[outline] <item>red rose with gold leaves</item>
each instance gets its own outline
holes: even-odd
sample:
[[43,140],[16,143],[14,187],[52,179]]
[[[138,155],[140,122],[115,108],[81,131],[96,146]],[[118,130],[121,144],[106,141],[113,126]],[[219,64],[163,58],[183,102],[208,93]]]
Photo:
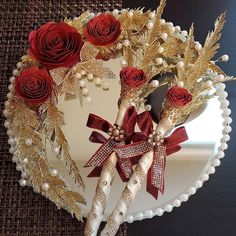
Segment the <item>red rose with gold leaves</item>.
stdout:
[[168,91],[166,96],[168,103],[169,103],[174,106],[183,106],[187,104],[192,101],[192,96],[188,91],[187,89],[177,86],[172,86]]
[[113,15],[109,14],[100,14],[89,21],[86,28],[85,29],[85,34],[87,41],[91,43],[96,46],[106,46],[113,43],[117,40],[121,33],[121,27],[120,23]]
[[53,69],[59,67],[69,67],[77,63],[80,59],[80,52],[83,44],[81,36],[75,28],[63,22],[59,23],[54,22],[50,22],[45,24],[38,29],[31,32],[29,36],[29,41],[31,45],[29,52],[30,55],[48,69]]
[[126,67],[121,70],[120,75],[121,82],[122,82],[127,86],[131,88],[136,88],[140,87],[147,82],[147,78],[143,70],[135,68],[136,67]]
[[41,70],[36,67],[32,67],[29,69],[27,69],[22,72],[16,79],[15,87],[16,93],[25,99],[25,101],[32,105],[39,105],[43,103],[48,100],[52,93],[53,85],[53,81],[49,74],[48,74],[47,70]]

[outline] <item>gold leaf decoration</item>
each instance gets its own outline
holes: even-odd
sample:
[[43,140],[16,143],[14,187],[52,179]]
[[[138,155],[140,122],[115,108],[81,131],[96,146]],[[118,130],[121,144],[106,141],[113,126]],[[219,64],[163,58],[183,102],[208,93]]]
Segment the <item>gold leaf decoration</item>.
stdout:
[[[16,141],[14,156],[17,160],[17,164],[21,164],[24,158],[28,158],[28,162],[24,165],[23,170],[27,173],[28,183],[38,192],[40,192],[56,204],[58,208],[66,208],[71,214],[76,216],[78,220],[82,220],[81,209],[79,203],[86,204],[84,197],[80,193],[74,192],[67,188],[67,185],[60,175],[54,176],[51,174],[52,166],[50,162],[48,161],[45,144],[46,137],[44,133],[45,128],[37,112],[35,107],[31,107],[18,97],[15,97],[9,101],[9,115],[8,120],[10,124],[10,128],[14,134]],[[54,125],[64,123],[61,114],[51,115],[51,119],[54,119]],[[47,191],[42,187],[46,183],[50,186]],[[32,145],[27,144],[26,140],[30,138],[32,141]],[[54,132],[52,139],[57,139],[57,134]]]

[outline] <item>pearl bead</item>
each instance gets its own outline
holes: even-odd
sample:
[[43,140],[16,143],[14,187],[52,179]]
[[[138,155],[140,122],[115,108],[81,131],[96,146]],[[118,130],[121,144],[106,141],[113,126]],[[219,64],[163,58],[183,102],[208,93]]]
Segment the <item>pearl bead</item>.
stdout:
[[151,12],[150,14],[149,12],[149,18],[154,19],[156,17],[156,13],[155,12]]
[[229,124],[233,123],[232,122],[232,118],[231,117],[227,117],[226,119],[225,117],[225,122]]
[[109,83],[107,82],[103,84],[103,89],[105,90],[109,90]]
[[95,16],[95,15],[92,11],[90,14],[90,19],[94,18]]
[[82,91],[83,96],[84,96],[88,95],[89,91],[87,88],[83,88]]
[[132,18],[133,16],[133,11],[129,11],[127,14],[129,18]]
[[4,123],[4,127],[7,128],[9,127],[9,121],[5,120]]
[[22,172],[21,175],[22,178],[26,178],[28,176],[27,172]]
[[121,12],[123,14],[127,12],[127,9],[122,9]]
[[22,66],[22,62],[18,62],[16,66],[18,66],[16,67],[20,69]]
[[163,25],[164,25],[166,21],[164,20],[166,19],[160,19],[160,24]]
[[161,37],[163,41],[167,41],[168,38],[168,34],[167,33],[163,33],[162,32]]
[[119,10],[118,9],[114,9],[113,11],[113,15],[118,15],[119,14]]
[[92,100],[92,98],[88,96],[87,95],[86,100],[89,104]]
[[139,220],[143,220],[143,213],[139,212],[138,214],[137,212],[136,219]]
[[3,110],[3,114],[6,118],[8,115],[9,114],[7,109],[5,109]]
[[174,34],[176,30],[174,26],[169,26],[169,30],[171,34]]
[[9,138],[8,140],[8,144],[11,145],[15,144],[15,140],[13,138]]
[[187,194],[181,194],[180,196],[180,200],[184,202],[186,202],[188,199],[189,198]]
[[51,172],[52,177],[53,176],[57,176],[58,174],[58,170],[56,169],[52,169]]
[[12,132],[9,128],[7,131],[7,135],[9,136],[12,135]]
[[183,69],[185,65],[183,61],[179,61],[177,64],[177,67]]
[[11,79],[9,79],[12,84],[15,80],[15,77],[13,76],[11,77],[9,78]]
[[10,147],[9,150],[9,151],[12,155],[13,153],[14,155],[15,149],[14,147]]
[[212,165],[208,170],[209,175],[210,174],[214,174],[215,173],[215,169]]
[[215,159],[213,163],[214,165],[215,166],[217,167],[221,165],[221,161],[217,159],[216,160]]
[[42,188],[44,191],[48,191],[49,187],[50,187],[48,183],[44,183],[42,184]]
[[162,65],[163,63],[163,59],[161,58],[156,58],[156,61],[157,65]]
[[199,51],[202,49],[202,45],[200,43],[196,43],[195,48],[198,52]]
[[7,97],[8,99],[12,98],[12,93],[10,92],[7,93]]
[[156,211],[156,215],[158,216],[162,216],[164,212],[161,208],[158,208]]
[[19,161],[17,157],[16,156],[12,156],[12,162],[13,162],[15,163]]
[[150,31],[154,26],[154,23],[152,22],[148,22],[147,27]]
[[76,79],[78,79],[82,78],[82,74],[77,72],[75,75]]
[[155,88],[159,86],[159,81],[157,80],[152,80],[150,83],[151,86]]
[[173,205],[176,207],[180,207],[181,205],[181,201],[177,199],[175,201],[174,199]]
[[124,43],[125,48],[126,47],[130,46],[130,41],[128,40],[124,40],[123,45]]
[[20,73],[21,72],[17,69],[14,69],[12,73],[13,73],[14,76],[18,76]]
[[219,151],[217,155],[218,158],[220,159],[224,158],[225,155],[223,151]]
[[223,142],[228,142],[230,139],[230,137],[227,133],[226,136],[225,134],[221,140]]
[[32,138],[28,138],[25,140],[25,144],[30,146],[30,144],[31,146],[33,142]]
[[192,195],[196,193],[196,188],[192,187],[190,187],[188,192],[190,192],[188,193]]
[[209,80],[205,83],[206,87],[211,88],[212,88],[213,84],[214,83],[210,80]]
[[5,107],[6,109],[9,105],[10,104],[8,100],[4,102]]
[[181,27],[179,26],[177,26],[175,27],[176,31],[180,31],[181,29]]
[[8,89],[11,91],[13,87],[12,84],[9,84]]
[[120,64],[121,64],[122,67],[127,67],[128,63],[124,60],[122,60]]
[[123,47],[121,43],[119,43],[116,45],[117,49],[122,49],[122,47]]
[[224,60],[225,62],[229,61],[229,56],[226,54],[221,57],[223,62]]
[[27,159],[29,158],[24,158],[22,162],[22,163],[27,164],[29,160]]
[[188,34],[188,33],[185,29],[183,32],[182,30],[182,35],[185,36],[189,35]]
[[86,87],[86,83],[85,80],[79,80],[78,83],[81,88],[82,88]]
[[184,82],[182,81],[178,81],[177,85],[180,87],[184,87]]
[[89,73],[87,76],[87,79],[90,81],[92,81],[94,77],[93,74]]
[[145,215],[145,217],[150,219],[151,218],[153,217],[153,211],[151,210],[147,210],[144,215]]
[[209,175],[205,173],[205,174],[202,175],[203,182],[204,181],[210,180],[209,179]]
[[27,184],[27,180],[25,179],[21,179],[20,178],[19,183],[21,187],[25,187]]
[[202,181],[198,180],[197,180],[195,184],[197,188],[201,188],[203,185]]
[[17,171],[21,171],[22,170],[22,166],[20,165],[16,165],[16,169]]
[[95,85],[100,86],[102,82],[102,79],[100,77],[96,77],[94,81],[95,83]]
[[134,219],[135,218],[131,215],[128,215],[126,219],[127,222],[129,223],[133,223]]
[[54,153],[57,155],[60,154],[60,147],[55,147],[54,149]]
[[86,70],[82,70],[81,73],[82,75],[86,75],[87,71],[86,73]]
[[220,150],[224,151],[224,149],[225,151],[228,147],[227,143],[221,143]]
[[230,126],[226,126],[224,129],[224,132],[229,133],[233,130],[232,129]]
[[158,50],[158,51],[161,55],[164,51],[164,47],[159,47]]
[[145,110],[147,111],[151,111],[152,108],[151,105],[145,105]]
[[168,203],[165,207],[165,209],[167,212],[171,212],[173,209],[173,207],[169,204]]

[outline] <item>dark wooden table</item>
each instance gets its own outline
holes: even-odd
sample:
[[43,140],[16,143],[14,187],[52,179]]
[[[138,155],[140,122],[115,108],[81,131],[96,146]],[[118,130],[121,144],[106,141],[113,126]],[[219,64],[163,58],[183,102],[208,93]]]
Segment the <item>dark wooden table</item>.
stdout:
[[[231,139],[228,150],[225,153],[226,157],[222,161],[222,165],[218,167],[216,173],[210,177],[209,181],[205,183],[203,188],[198,191],[196,195],[192,196],[189,201],[185,203],[179,208],[175,208],[172,213],[166,213],[161,217],[156,217],[150,220],[145,220],[141,222],[137,222],[128,225],[128,235],[133,236],[139,236],[143,235],[154,236],[160,235],[165,236],[236,236],[236,144],[236,106],[236,83],[230,82],[227,86],[227,90],[229,94],[230,106],[232,113],[231,117],[235,120],[232,125],[233,130],[231,134]],[[231,60],[227,63],[222,63],[222,68],[229,74],[236,75],[236,0],[169,0],[163,17],[168,21],[172,21],[175,25],[179,25],[184,29],[188,29],[193,21],[195,23],[196,33],[196,40],[203,42],[208,30],[212,28],[215,18],[222,12],[227,10],[227,22],[223,32],[223,36],[221,41],[222,45],[218,55],[229,54]],[[123,0],[123,7],[136,8],[134,7],[143,6],[147,8],[155,9],[159,1],[147,0]]]

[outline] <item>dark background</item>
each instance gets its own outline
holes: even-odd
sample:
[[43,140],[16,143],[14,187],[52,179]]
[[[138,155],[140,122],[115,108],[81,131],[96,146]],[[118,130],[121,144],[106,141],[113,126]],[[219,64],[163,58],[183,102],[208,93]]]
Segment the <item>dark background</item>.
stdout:
[[[236,236],[236,161],[235,157],[236,149],[236,135],[235,122],[232,123],[233,130],[229,144],[229,148],[226,152],[226,157],[222,160],[222,164],[200,190],[179,208],[174,208],[173,213],[166,213],[161,217],[156,217],[152,219],[123,225],[118,235],[139,236],[147,235],[152,236],[160,235],[165,236]],[[57,211],[56,206],[39,194],[35,194],[31,188],[20,188],[18,182],[21,174],[15,170],[15,164],[11,162],[11,156],[8,152],[6,130],[2,128],[4,119],[0,116],[0,236],[82,236],[84,224],[74,219],[64,210]],[[50,20],[60,21],[67,16],[77,16],[89,6],[94,10],[100,11],[111,8],[120,8],[122,0],[4,0],[0,0],[0,104],[2,112],[6,98],[7,88],[9,83],[8,79],[16,63],[25,52],[28,46],[28,33],[33,29]],[[196,33],[196,40],[203,42],[208,30],[212,28],[215,19],[222,11],[227,10],[227,23],[224,29],[221,48],[219,55],[227,53],[232,59],[227,63],[222,63],[222,68],[229,74],[236,75],[236,0],[169,0],[164,15],[165,19],[187,30],[193,21],[195,23]],[[123,0],[123,7],[134,8],[140,6],[155,9],[159,2],[158,0]],[[230,82],[227,86],[232,112],[231,118],[236,121],[236,83]]]
[[[228,149],[225,153],[225,157],[222,161],[221,166],[216,169],[216,173],[210,176],[209,181],[204,184],[203,188],[197,191],[197,194],[190,197],[189,201],[182,204],[180,208],[174,208],[173,213],[166,213],[161,217],[156,217],[150,220],[146,220],[128,225],[128,235],[136,236],[147,235],[152,236],[156,235],[171,236],[224,236],[236,236],[236,149],[235,143],[236,141],[236,111],[235,107],[236,101],[236,84],[232,82],[227,84],[228,97],[232,111],[231,117],[234,121],[232,124],[233,131],[232,131]],[[236,0],[169,0],[166,7],[163,18],[174,23],[174,25],[180,25],[182,29],[188,30],[192,23],[195,22],[195,40],[199,41],[203,43],[208,30],[212,29],[216,17],[222,12],[227,10],[227,22],[224,29],[221,43],[222,45],[218,55],[228,54],[231,60],[227,63],[222,63],[221,67],[230,75],[236,75]],[[123,7],[135,8],[139,6],[143,6],[147,9],[155,9],[160,1],[146,0],[123,0]]]

